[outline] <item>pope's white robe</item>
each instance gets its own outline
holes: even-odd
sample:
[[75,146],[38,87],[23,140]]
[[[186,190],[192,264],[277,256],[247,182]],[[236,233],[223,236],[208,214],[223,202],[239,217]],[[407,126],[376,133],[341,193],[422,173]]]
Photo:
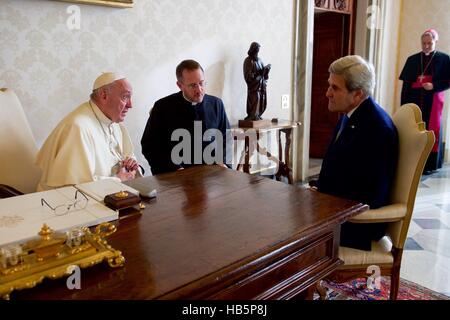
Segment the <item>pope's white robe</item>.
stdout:
[[118,171],[120,161],[128,156],[134,158],[133,147],[128,131],[122,124],[111,122],[91,100],[79,106],[62,120],[49,136],[38,153],[36,163],[42,170],[43,174],[37,187],[38,191],[64,186],[106,179],[114,179],[120,182],[116,175]]

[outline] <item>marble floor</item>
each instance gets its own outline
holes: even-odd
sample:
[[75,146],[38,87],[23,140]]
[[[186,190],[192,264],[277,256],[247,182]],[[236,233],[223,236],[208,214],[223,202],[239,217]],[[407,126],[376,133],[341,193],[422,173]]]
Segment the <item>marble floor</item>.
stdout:
[[[401,277],[407,280],[414,282],[437,292],[450,296],[450,164],[447,164],[439,171],[430,175],[422,176],[417,195],[415,205],[402,260],[401,273]],[[317,175],[320,170],[321,159],[310,159],[310,176]]]
[[411,223],[408,232],[408,236],[403,255],[401,271],[401,277],[446,295],[450,297],[450,166],[448,163],[444,168],[433,174],[422,177],[417,195]]

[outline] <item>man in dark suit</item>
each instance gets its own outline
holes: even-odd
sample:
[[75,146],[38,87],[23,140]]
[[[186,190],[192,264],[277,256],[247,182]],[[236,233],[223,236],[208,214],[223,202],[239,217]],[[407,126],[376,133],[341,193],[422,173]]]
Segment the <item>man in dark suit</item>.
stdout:
[[[326,94],[329,100],[328,109],[332,112],[344,113],[336,128],[331,142],[324,158],[317,186],[318,191],[366,203],[373,209],[386,205],[389,200],[389,195],[393,180],[398,156],[398,136],[397,131],[390,117],[372,98],[375,81],[374,67],[359,56],[348,56],[337,60],[330,65],[329,87]],[[386,226],[382,224],[354,224],[347,222],[342,225],[341,232],[341,245],[371,251],[371,240],[378,240],[383,236]]]
[[227,160],[231,153],[230,146],[230,126],[222,100],[219,98],[205,93],[205,78],[203,69],[199,63],[193,60],[184,60],[176,68],[177,85],[180,91],[158,100],[153,107],[141,140],[142,152],[149,163],[153,175],[184,169],[194,165],[207,164],[216,164],[226,167]]
[[442,121],[443,110],[445,102],[445,91],[450,88],[450,56],[445,53],[436,50],[436,45],[439,39],[437,31],[433,29],[428,29],[421,35],[422,51],[409,57],[408,58],[400,75],[399,79],[403,81],[401,96],[401,105],[409,103],[413,103],[419,106],[422,112],[423,121],[426,123],[427,130],[433,130],[436,138],[436,141],[426,163],[424,170],[424,174],[430,174],[434,171],[442,167],[444,156],[444,151]]

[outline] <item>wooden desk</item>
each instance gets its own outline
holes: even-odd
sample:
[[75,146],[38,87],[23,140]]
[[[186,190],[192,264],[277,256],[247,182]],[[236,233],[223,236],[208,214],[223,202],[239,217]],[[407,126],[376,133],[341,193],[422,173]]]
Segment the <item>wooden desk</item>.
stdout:
[[122,251],[126,261],[124,268],[112,269],[105,263],[81,271],[81,290],[67,290],[66,279],[48,280],[32,289],[12,292],[11,299],[279,299],[302,298],[317,281],[332,272],[341,262],[338,258],[339,225],[351,217],[366,210],[367,206],[271,180],[266,178],[225,169],[218,166],[201,166],[154,177],[141,178],[144,183],[153,183],[158,190],[158,197],[147,205],[144,213],[120,220],[117,232],[109,237],[109,242],[114,248]]
[[[236,170],[243,170],[243,172],[250,173],[251,164],[250,161],[255,151],[265,156],[269,159],[275,162],[277,166],[277,170],[275,174],[276,179],[280,181],[282,177],[286,177],[289,183],[293,184],[292,168],[290,164],[290,154],[293,136],[293,130],[298,124],[294,122],[284,120],[280,120],[276,123],[271,123],[267,126],[255,128],[242,128],[234,126],[232,129],[233,131],[233,136],[235,141],[241,140],[245,141],[243,150]],[[259,141],[264,134],[270,133],[274,131],[277,133],[278,157],[275,157],[267,148],[263,147],[259,144]],[[281,133],[285,134],[284,154],[283,151],[283,145],[281,141]]]

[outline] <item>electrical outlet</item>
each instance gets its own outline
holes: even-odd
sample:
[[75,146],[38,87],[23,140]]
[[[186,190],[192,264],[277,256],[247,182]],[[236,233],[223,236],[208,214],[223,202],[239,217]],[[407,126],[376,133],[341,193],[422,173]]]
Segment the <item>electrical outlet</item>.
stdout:
[[289,109],[289,95],[285,94],[286,95],[282,95],[281,102],[281,108],[284,109]]

